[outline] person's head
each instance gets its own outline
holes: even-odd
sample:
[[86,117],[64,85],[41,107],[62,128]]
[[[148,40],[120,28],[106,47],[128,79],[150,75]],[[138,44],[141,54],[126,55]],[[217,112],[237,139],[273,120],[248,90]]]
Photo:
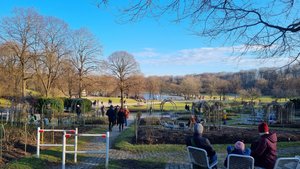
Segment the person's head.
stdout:
[[78,103],[77,105],[78,109],[80,106]]
[[243,142],[241,141],[237,141],[234,146],[235,149],[243,151],[245,150],[245,146]]
[[113,107],[113,105],[110,105],[111,110]]
[[269,128],[267,124],[268,123],[263,122],[258,125],[258,130],[260,135],[269,134]]
[[197,123],[194,125],[194,134],[197,134],[202,135],[204,128],[202,125],[203,124]]

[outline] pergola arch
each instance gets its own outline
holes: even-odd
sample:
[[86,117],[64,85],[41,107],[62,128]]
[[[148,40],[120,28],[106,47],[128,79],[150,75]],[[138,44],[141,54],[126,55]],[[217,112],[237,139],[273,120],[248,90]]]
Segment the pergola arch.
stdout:
[[272,102],[268,104],[267,104],[265,113],[264,118],[264,119],[267,123],[271,123],[273,119],[274,120],[279,120],[281,118],[282,112],[282,106],[277,102],[274,101]]
[[294,102],[290,101],[289,101],[285,103],[283,107],[284,107],[284,112],[282,116],[282,119],[284,123],[289,124],[295,123],[294,122],[295,118],[295,106]]
[[165,102],[166,103],[168,102],[172,104],[173,108],[173,110],[177,110],[177,107],[175,102],[170,99],[164,99],[160,104],[160,110],[163,111],[164,109]]
[[193,102],[192,107],[192,112],[197,115],[197,114],[200,115],[206,115],[210,113],[210,106],[208,102],[203,100],[197,102]]
[[223,111],[223,103],[218,101],[212,102],[211,103],[204,100],[200,100],[202,101],[195,102],[193,103],[192,108],[193,111],[192,112],[196,115],[200,115],[200,117],[208,124],[206,125],[211,125],[215,127],[217,126],[215,125],[219,125],[220,128],[221,122],[221,114]]

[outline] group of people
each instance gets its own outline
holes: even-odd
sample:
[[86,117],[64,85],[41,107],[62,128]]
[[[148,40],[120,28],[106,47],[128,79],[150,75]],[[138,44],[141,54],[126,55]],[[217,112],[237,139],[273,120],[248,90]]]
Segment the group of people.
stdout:
[[104,117],[105,115],[105,113],[106,109],[104,104],[101,100],[101,104],[99,105],[99,109],[96,110],[96,117],[100,117],[100,116]]
[[[273,169],[277,158],[277,137],[276,133],[269,132],[269,128],[267,123],[263,122],[258,125],[259,138],[256,141],[252,143],[250,148],[246,148],[243,141],[238,141],[232,146],[227,146],[227,151],[228,155],[233,154],[248,155],[253,157],[255,161],[255,166],[261,167],[267,169]],[[209,163],[214,163],[217,159],[217,154],[210,143],[208,139],[202,136],[204,129],[201,123],[196,123],[194,126],[194,132],[193,136],[187,137],[186,140],[186,146],[192,146],[204,149],[207,153],[209,159]],[[227,156],[224,162],[225,168],[227,165]]]
[[190,111],[190,107],[187,103],[185,106],[185,110],[188,111]]
[[109,124],[109,131],[112,131],[112,127],[113,129],[114,125],[118,125],[119,127],[119,131],[123,131],[124,127],[124,125],[127,126],[127,120],[129,116],[130,113],[127,107],[128,106],[124,106],[124,108],[121,107],[117,105],[117,106],[110,105],[109,109],[107,110],[106,115],[108,116]]

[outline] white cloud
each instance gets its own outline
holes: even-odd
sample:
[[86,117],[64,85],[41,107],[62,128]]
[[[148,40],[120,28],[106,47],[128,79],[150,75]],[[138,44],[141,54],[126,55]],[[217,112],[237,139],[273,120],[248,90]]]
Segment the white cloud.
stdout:
[[160,54],[154,51],[156,50],[152,48],[144,48],[143,51],[133,53],[134,56],[141,57],[150,57],[148,58],[159,56]]
[[225,59],[226,59],[226,55],[228,55],[228,53],[232,52],[232,48],[226,47],[223,47],[219,48],[203,48],[183,49],[178,51],[167,53],[160,53],[151,48],[146,48],[142,51],[133,53],[141,63],[157,64],[161,65],[162,64],[166,64],[187,65],[192,65],[204,63],[209,63],[218,61],[219,62]]
[[237,46],[235,47],[217,47],[213,48],[211,47],[197,48],[187,49],[183,49],[173,52],[159,52],[152,48],[146,48],[140,52],[136,52],[135,55],[138,62],[143,66],[148,67],[147,72],[153,71],[154,68],[156,72],[160,71],[162,75],[167,71],[171,71],[175,74],[175,71],[184,70],[189,71],[189,73],[213,72],[231,71],[229,72],[235,71],[253,69],[263,67],[276,67],[284,65],[288,59],[284,58],[260,59],[252,55],[241,55],[244,49],[244,46]]

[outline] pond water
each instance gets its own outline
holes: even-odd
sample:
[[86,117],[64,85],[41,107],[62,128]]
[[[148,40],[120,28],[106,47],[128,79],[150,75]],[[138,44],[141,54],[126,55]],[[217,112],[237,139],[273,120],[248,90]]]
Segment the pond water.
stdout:
[[148,93],[144,93],[143,96],[146,100],[152,99],[157,100],[171,99],[172,100],[184,100],[184,97],[180,96],[164,95],[156,95],[158,94],[151,95]]

